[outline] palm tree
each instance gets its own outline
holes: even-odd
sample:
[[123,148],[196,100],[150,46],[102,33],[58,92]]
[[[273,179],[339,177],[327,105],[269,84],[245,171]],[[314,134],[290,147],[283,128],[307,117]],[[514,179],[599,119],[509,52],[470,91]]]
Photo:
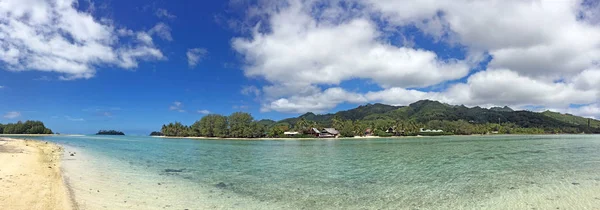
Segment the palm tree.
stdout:
[[301,118],[297,121],[295,125],[295,129],[299,132],[304,133],[305,130],[306,132],[308,125],[309,127],[309,123],[304,119],[306,118],[303,117]]
[[332,124],[335,129],[341,129],[343,126],[343,122],[340,116],[336,115],[332,120]]

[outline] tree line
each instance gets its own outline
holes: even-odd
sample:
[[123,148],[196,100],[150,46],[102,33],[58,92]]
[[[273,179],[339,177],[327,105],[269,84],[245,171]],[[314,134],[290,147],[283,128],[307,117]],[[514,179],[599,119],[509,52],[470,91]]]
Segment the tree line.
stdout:
[[20,121],[16,123],[0,124],[0,134],[53,134],[52,130],[45,127],[44,123],[40,121],[31,121],[29,120],[24,122]]
[[203,117],[190,126],[186,126],[179,122],[171,123],[162,126],[160,133],[164,134],[166,136],[189,137],[207,137],[230,138],[258,138],[267,136],[267,129],[268,125],[255,121],[251,114],[242,112],[236,112],[229,116],[225,116],[217,114],[210,114]]
[[126,135],[123,132],[114,130],[101,130],[97,132],[96,135]]
[[[229,116],[214,114],[206,115],[188,127],[179,122],[171,123],[162,126],[161,132],[155,132],[166,136],[181,137],[205,137],[228,138],[255,138],[270,137],[274,138],[285,137],[284,132],[289,131],[300,132],[295,138],[313,137],[312,128],[322,129],[326,127],[332,127],[338,130],[342,137],[348,137],[370,135],[387,137],[394,136],[437,135],[454,135],[493,134],[529,134],[562,133],[579,132],[575,128],[552,128],[553,130],[535,127],[526,128],[513,123],[475,123],[462,120],[451,121],[447,120],[431,120],[425,123],[409,119],[395,119],[348,120],[338,116],[333,117],[329,126],[301,117],[293,123],[283,121],[279,122],[267,120],[255,121],[251,114],[237,111]],[[444,131],[440,133],[422,133],[420,128]]]

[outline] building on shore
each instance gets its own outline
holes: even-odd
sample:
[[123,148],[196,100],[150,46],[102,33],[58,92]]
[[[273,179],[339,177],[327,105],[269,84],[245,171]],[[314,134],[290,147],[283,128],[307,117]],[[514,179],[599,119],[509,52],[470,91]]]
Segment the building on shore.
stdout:
[[322,132],[318,130],[320,129],[314,128],[310,128],[312,129],[308,130],[306,134],[311,135],[317,137],[319,137],[321,133]]
[[339,137],[340,133],[336,129],[332,128],[325,128],[320,132],[319,137],[320,138],[335,138]]
[[284,136],[285,135],[289,137],[291,137],[296,136],[300,134],[299,132],[295,132],[287,131],[289,132],[284,132]]
[[445,131],[441,130],[433,130],[420,128],[420,132],[423,133],[441,133]]
[[364,135],[365,136],[373,136],[374,133],[372,129],[369,128],[365,130]]

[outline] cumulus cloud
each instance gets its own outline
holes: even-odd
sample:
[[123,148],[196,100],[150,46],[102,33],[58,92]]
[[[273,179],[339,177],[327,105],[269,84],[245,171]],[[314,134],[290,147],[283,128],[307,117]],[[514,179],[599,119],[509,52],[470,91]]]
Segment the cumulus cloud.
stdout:
[[197,113],[205,115],[212,113],[208,110],[198,110]]
[[366,18],[360,17],[339,23],[321,22],[311,15],[313,7],[296,2],[290,6],[272,15],[269,20],[271,31],[263,32],[256,30],[251,34],[251,38],[235,38],[232,42],[233,48],[244,56],[246,65],[244,69],[246,75],[250,77],[261,77],[272,83],[290,85],[306,85],[321,84],[336,85],[343,81],[356,78],[372,80],[383,87],[397,86],[408,87],[424,87],[448,80],[458,79],[467,75],[469,68],[465,62],[456,59],[444,60],[440,59],[434,52],[403,47],[398,47],[379,40],[381,33],[377,30],[376,23]]
[[3,117],[7,119],[12,119],[17,118],[21,116],[21,113],[17,111],[13,111],[5,113],[5,115]]
[[191,48],[193,49],[188,49],[188,50],[186,54],[188,62],[188,66],[191,68],[195,68],[199,63],[199,62],[203,60],[204,58],[208,53],[208,52],[206,49],[202,48]]
[[157,23],[148,33],[149,35],[153,35],[155,34],[161,38],[168,41],[172,41],[173,39],[171,33],[171,29],[167,24],[163,23]]
[[13,71],[27,71],[32,70],[61,73],[61,79],[71,79],[90,78],[94,76],[96,72],[95,68],[102,65],[109,65],[124,68],[136,68],[140,61],[160,60],[165,58],[161,51],[143,34],[137,37],[145,39],[139,42],[128,42],[122,37],[138,33],[126,28],[116,29],[107,19],[98,19],[88,12],[80,11],[75,8],[77,3],[75,0],[29,0],[25,2],[18,0],[5,0],[0,3],[0,63],[7,69]]
[[[591,14],[597,14],[598,10],[593,11],[597,6],[584,6],[581,1],[576,0],[556,1],[471,1],[467,0],[449,1],[413,1],[369,0],[369,5],[372,10],[380,13],[395,26],[404,26],[413,24],[432,35],[437,36],[447,36],[453,41],[477,50],[488,51],[493,58],[490,64],[491,68],[504,68],[512,70],[524,75],[542,79],[557,79],[570,76],[589,67],[600,59],[600,28],[584,20],[578,19],[582,14],[589,19],[596,18]],[[444,27],[437,27],[440,23]]]
[[160,8],[156,10],[155,15],[160,18],[173,19],[177,18],[176,17],[175,15],[171,14],[168,10],[161,8]]
[[179,102],[180,101],[177,101],[173,102],[171,106],[170,105],[169,110],[173,111],[182,112],[186,112],[183,108],[183,103]]
[[[600,4],[577,0],[555,1],[514,0],[502,1],[481,1],[459,0],[455,1],[335,0],[289,0],[285,1],[261,1],[249,9],[244,23],[254,21],[254,29],[231,40],[232,48],[243,57],[243,71],[247,77],[263,79],[268,83],[259,88],[262,93],[262,111],[299,112],[311,111],[320,112],[326,111],[342,103],[384,102],[389,104],[404,105],[423,99],[439,100],[447,103],[477,106],[512,106],[517,108],[532,106],[569,111],[598,117],[597,103],[600,99],[600,30],[598,10]],[[429,38],[451,48],[463,48],[465,55],[440,56],[446,49],[432,51],[414,47],[412,35],[403,33],[405,27],[413,27]],[[374,84],[379,90],[348,91],[340,87],[345,82]],[[589,104],[576,109],[568,108],[574,104]],[[490,62],[482,69],[478,67],[483,61]],[[402,40],[401,44],[393,44],[396,38]]]
[[369,102],[363,95],[346,91],[341,88],[336,87],[327,89],[325,91],[316,93],[311,95],[299,96],[294,96],[287,98],[281,98],[273,101],[267,106],[263,106],[262,111],[274,111],[290,113],[295,113],[312,112],[321,113],[333,108],[339,104],[346,102],[359,104]]

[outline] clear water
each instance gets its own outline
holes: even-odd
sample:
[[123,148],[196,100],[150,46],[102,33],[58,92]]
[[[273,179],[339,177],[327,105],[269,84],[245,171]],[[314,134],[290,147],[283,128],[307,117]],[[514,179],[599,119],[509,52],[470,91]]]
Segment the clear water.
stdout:
[[600,136],[584,135],[538,136],[473,136],[406,138],[363,140],[316,140],[256,141],[167,139],[147,137],[112,136],[42,137],[41,139],[58,143],[66,147],[64,170],[74,191],[76,200],[82,209],[600,209]]

